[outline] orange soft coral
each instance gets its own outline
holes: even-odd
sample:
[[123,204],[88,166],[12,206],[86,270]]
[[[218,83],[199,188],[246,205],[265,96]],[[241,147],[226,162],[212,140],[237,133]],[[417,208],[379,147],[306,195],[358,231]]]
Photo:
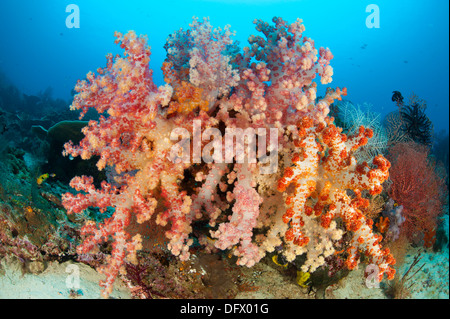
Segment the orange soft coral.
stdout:
[[202,93],[203,89],[195,87],[195,86],[187,82],[182,81],[180,86],[176,88],[173,96],[174,100],[169,105],[168,114],[171,114],[175,112],[185,114],[190,113],[198,107],[200,110],[207,111],[209,103],[202,99]]
[[[299,247],[306,246],[306,251],[318,249],[318,244],[324,246],[331,245],[330,240],[317,240],[317,235],[321,232],[317,227],[323,227],[323,237],[327,228],[335,227],[333,220],[338,217],[342,219],[347,230],[354,234],[347,252],[348,256],[346,264],[349,269],[354,269],[359,263],[359,251],[369,257],[369,262],[377,265],[379,269],[378,277],[380,281],[385,273],[392,280],[395,270],[389,266],[396,262],[388,249],[382,249],[380,244],[381,236],[374,234],[372,230],[372,220],[366,218],[360,209],[368,206],[368,201],[361,197],[361,190],[369,190],[372,195],[379,194],[382,189],[381,185],[388,177],[390,164],[383,156],[378,156],[372,161],[376,168],[370,168],[367,163],[358,164],[352,154],[358,147],[366,144],[372,134],[371,130],[361,127],[357,135],[348,137],[332,123],[330,118],[326,119],[326,125],[313,126],[313,121],[307,117],[299,122],[299,140],[294,143],[300,149],[301,153],[293,158],[293,166],[286,168],[284,175],[278,182],[278,191],[286,191],[288,186],[292,184],[294,188],[294,193],[286,198],[287,209],[282,220],[289,225],[284,237]],[[333,250],[329,249],[321,256],[310,254],[316,260],[308,260],[306,266],[314,269],[324,262],[322,257],[326,257]],[[356,195],[352,198],[347,194],[348,189]]]
[[162,68],[165,81],[174,87],[174,93],[167,112],[169,114],[177,113],[182,114],[187,114],[198,108],[204,111],[208,111],[208,107],[209,103],[202,97],[203,89],[193,85],[189,82],[181,80],[180,79],[188,78],[189,69],[185,68],[181,68],[177,73],[175,70],[172,62],[164,62]]
[[389,229],[390,221],[388,217],[380,217],[379,221],[375,224],[377,227],[380,233],[384,233]]

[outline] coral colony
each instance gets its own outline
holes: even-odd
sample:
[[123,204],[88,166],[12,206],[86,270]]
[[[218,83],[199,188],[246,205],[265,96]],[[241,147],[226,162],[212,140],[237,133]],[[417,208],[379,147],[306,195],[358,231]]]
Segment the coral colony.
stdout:
[[[332,81],[333,69],[329,64],[333,56],[328,48],[317,49],[313,40],[302,35],[305,29],[300,19],[290,24],[280,18],[273,18],[273,25],[259,20],[253,21],[261,35],[248,37],[249,46],[239,50],[229,26],[213,29],[208,20],[194,18],[188,30],[180,29],[169,36],[165,47],[167,55],[162,67],[166,84],[158,87],[153,83],[150,65],[150,49],[145,36],[137,36],[132,30],[126,34],[115,32],[116,42],[125,51],[122,56],[107,55],[107,65],[77,83],[72,109],[81,111],[80,119],[92,108],[102,115],[98,121],[91,121],[83,130],[85,137],[79,144],[66,143],[64,154],[85,159],[98,156],[97,169],[115,168],[115,175],[96,189],[92,177],[82,176],[73,178],[70,185],[78,191],[76,195],[65,193],[62,203],[69,213],[78,213],[95,206],[103,213],[110,207],[115,208],[112,216],[99,223],[88,221],[81,230],[85,241],[78,247],[78,253],[93,252],[99,244],[112,240],[113,249],[106,265],[99,270],[107,277],[101,284],[104,296],[111,294],[113,281],[124,268],[124,263],[136,261],[136,254],[142,247],[142,235],[129,235],[126,229],[132,220],[143,223],[154,217],[158,225],[167,229],[168,249],[182,260],[190,259],[190,247],[195,240],[209,250],[231,250],[237,258],[237,264],[251,267],[260,261],[267,252],[280,251],[286,261],[293,261],[297,256],[307,254],[301,271],[312,272],[325,263],[325,258],[341,253],[348,269],[356,269],[363,254],[365,261],[378,266],[378,280],[393,278],[395,261],[388,249],[381,246],[381,235],[373,233],[371,221],[360,211],[370,204],[361,195],[364,190],[378,195],[389,174],[390,163],[381,155],[376,156],[371,163],[357,162],[353,154],[373,136],[372,130],[361,126],[354,136],[346,136],[328,115],[330,104],[347,94],[346,89],[328,88],[324,97],[317,97],[316,75],[324,86]],[[208,221],[209,234],[193,237],[193,221]],[[347,250],[339,252],[335,248],[345,232],[351,234]]]

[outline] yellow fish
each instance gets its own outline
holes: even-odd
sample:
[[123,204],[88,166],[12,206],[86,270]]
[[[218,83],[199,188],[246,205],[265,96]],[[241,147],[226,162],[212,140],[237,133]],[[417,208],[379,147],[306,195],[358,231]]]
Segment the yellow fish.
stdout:
[[52,174],[46,173],[41,175],[37,178],[37,180],[36,181],[38,185],[41,185],[44,181],[50,177],[55,177],[55,174]]
[[307,281],[310,277],[310,273],[309,272],[297,271],[297,278],[296,280],[298,285],[302,287],[306,287],[308,286]]
[[276,265],[286,268],[288,265],[287,261],[285,264],[283,264],[279,263],[278,259],[278,255],[274,255],[272,258],[272,260]]

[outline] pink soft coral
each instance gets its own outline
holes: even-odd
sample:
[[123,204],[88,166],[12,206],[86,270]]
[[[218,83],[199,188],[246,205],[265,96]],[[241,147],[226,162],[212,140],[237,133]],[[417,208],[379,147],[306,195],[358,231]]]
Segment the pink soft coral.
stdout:
[[[331,81],[332,69],[329,63],[333,56],[327,48],[316,49],[313,40],[302,36],[304,29],[300,19],[290,25],[280,18],[274,18],[275,27],[256,19],[256,27],[266,38],[250,36],[250,47],[238,54],[229,27],[213,30],[207,19],[194,20],[189,31],[179,30],[170,36],[165,47],[168,55],[163,67],[166,84],[158,87],[153,82],[149,67],[150,51],[145,37],[130,32],[124,35],[116,33],[116,41],[125,51],[123,56],[107,55],[107,66],[87,75],[87,79],[77,83],[72,109],[81,110],[81,117],[91,108],[104,115],[83,129],[85,136],[78,146],[66,143],[64,154],[87,159],[98,155],[97,167],[101,170],[107,167],[115,172],[111,181],[102,183],[100,189],[94,187],[92,177],[74,177],[70,184],[80,193],[75,195],[68,193],[63,196],[63,204],[70,213],[80,213],[90,207],[98,207],[103,212],[108,206],[114,209],[113,215],[97,225],[90,220],[82,229],[85,240],[78,249],[81,254],[97,249],[98,244],[113,240],[111,257],[101,271],[106,274],[104,296],[109,295],[116,275],[124,269],[125,258],[136,262],[136,251],[141,248],[142,240],[140,234],[132,237],[126,231],[131,222],[145,223],[153,217],[157,224],[165,227],[169,250],[183,261],[189,258],[193,220],[204,219],[210,224],[215,249],[232,249],[239,265],[252,266],[276,245],[282,245],[280,237],[270,244],[270,236],[278,233],[272,229],[268,234],[254,235],[254,229],[288,221],[294,215],[281,204],[282,193],[276,192],[276,186],[279,150],[287,161],[297,146],[292,140],[305,134],[304,129],[294,126],[302,119],[308,118],[310,134],[319,133],[330,150],[329,159],[322,164],[330,179],[330,172],[339,173],[344,161],[350,160],[350,151],[365,141],[369,133],[365,130],[347,142],[336,128],[328,123],[329,104],[347,93],[345,89],[328,89],[324,97],[316,102],[317,84],[314,80],[318,74],[323,85]],[[375,252],[368,255],[387,270],[388,254],[380,251],[377,238],[363,225],[363,230],[352,248],[349,264],[356,265],[356,250],[368,244],[374,245]],[[347,213],[341,213],[349,227],[357,232],[364,222],[357,210],[358,205],[345,196],[346,183],[337,192],[346,202]],[[339,175],[341,179],[367,176],[367,184],[357,186],[377,192],[381,189],[377,180],[385,178],[384,170],[370,170],[365,166],[359,166],[360,174]],[[251,138],[248,134],[246,143],[242,136],[257,129],[265,131],[258,138],[270,131],[271,146],[258,144],[258,162],[249,159],[257,150],[243,147]],[[335,217],[328,214],[316,233],[318,241],[334,232],[326,219]],[[260,158],[272,159],[276,168],[264,177],[259,173],[265,164]],[[242,133],[235,136],[229,146],[221,134],[229,129]],[[276,209],[266,209],[261,215],[261,205],[267,198],[276,203]],[[226,160],[220,160],[216,149],[224,146]],[[205,146],[214,151],[214,156],[197,151]],[[288,250],[291,240],[300,236],[286,235]],[[386,163],[379,158],[373,162],[386,168]],[[207,242],[205,234],[199,234],[199,242]],[[213,148],[208,142],[210,137],[216,137]],[[185,180],[187,176],[194,176],[196,183]],[[327,243],[326,250],[332,253],[334,248]],[[302,189],[312,185],[296,185]],[[231,148],[243,150],[238,154]],[[208,162],[204,156],[215,159]]]

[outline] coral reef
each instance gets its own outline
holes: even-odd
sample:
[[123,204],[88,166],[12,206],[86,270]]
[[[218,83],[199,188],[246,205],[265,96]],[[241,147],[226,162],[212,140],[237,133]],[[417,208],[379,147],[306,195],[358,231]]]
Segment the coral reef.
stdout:
[[[131,31],[124,35],[116,31],[116,42],[125,52],[123,56],[107,55],[107,66],[87,74],[86,80],[78,81],[71,110],[81,110],[80,120],[91,108],[102,114],[98,121],[91,120],[83,130],[85,136],[77,146],[71,142],[65,144],[64,154],[87,159],[98,156],[97,169],[110,169],[109,179],[96,188],[92,177],[82,176],[73,178],[70,184],[78,193],[64,193],[62,203],[69,213],[81,213],[95,206],[103,213],[113,207],[113,214],[99,222],[87,221],[81,231],[84,241],[77,249],[79,254],[95,252],[100,244],[112,240],[112,249],[106,263],[98,268],[107,277],[102,283],[104,296],[108,296],[115,278],[129,268],[136,274],[142,271],[129,265],[138,263],[137,252],[143,248],[143,233],[130,234],[128,229],[131,224],[155,223],[164,229],[168,241],[167,248],[183,262],[189,259],[194,241],[205,246],[206,251],[231,250],[238,265],[253,266],[268,252],[280,249],[289,262],[306,252],[307,258],[301,269],[312,272],[325,263],[325,258],[335,253],[334,244],[341,239],[344,232],[352,234],[345,250],[346,267],[356,269],[361,253],[379,267],[379,281],[385,273],[390,280],[394,275],[392,255],[380,246],[381,236],[372,232],[372,220],[366,218],[359,208],[368,206],[368,201],[361,197],[361,191],[368,190],[373,195],[379,194],[388,175],[389,162],[380,155],[374,158],[371,167],[365,162],[358,163],[353,154],[373,136],[373,131],[361,126],[353,136],[344,135],[327,115],[331,103],[346,93],[346,89],[328,89],[324,98],[316,99],[317,84],[314,80],[318,74],[321,84],[330,84],[333,72],[329,63],[333,56],[328,48],[316,49],[312,39],[303,36],[304,27],[301,20],[289,24],[280,18],[273,18],[273,26],[255,19],[256,30],[265,36],[249,36],[249,45],[240,53],[229,27],[213,29],[208,20],[194,18],[189,30],[180,30],[169,36],[166,44],[167,58],[163,66],[166,84],[158,87],[153,82],[149,66],[150,52],[146,38]],[[206,223],[208,228],[194,230],[194,223]],[[333,219],[342,218],[345,227],[339,227]],[[265,143],[270,130],[270,144]],[[279,168],[284,169],[284,175],[280,177]],[[230,141],[227,134],[235,134]]]
[[[179,29],[168,36],[164,48],[167,54],[161,68],[165,84],[156,86],[150,66],[151,53],[147,37],[133,32],[113,34],[122,54],[106,55],[106,66],[90,73],[72,89],[73,102],[52,99],[52,88],[33,95],[23,93],[0,76],[0,283],[6,287],[2,295],[36,296],[34,288],[46,290],[45,283],[57,290],[42,295],[72,298],[97,297],[99,277],[102,297],[121,298],[415,298],[448,296],[448,133],[431,134],[433,126],[426,113],[426,102],[413,94],[406,100],[398,90],[391,97],[398,110],[389,113],[382,124],[369,104],[355,105],[345,99],[347,88],[319,87],[333,82],[332,53],[304,35],[305,28],[299,18],[291,24],[276,16],[271,22],[253,20],[257,32],[242,49],[229,25],[215,29],[207,18],[194,18],[187,29]],[[63,287],[68,265],[82,271],[83,288]]]

